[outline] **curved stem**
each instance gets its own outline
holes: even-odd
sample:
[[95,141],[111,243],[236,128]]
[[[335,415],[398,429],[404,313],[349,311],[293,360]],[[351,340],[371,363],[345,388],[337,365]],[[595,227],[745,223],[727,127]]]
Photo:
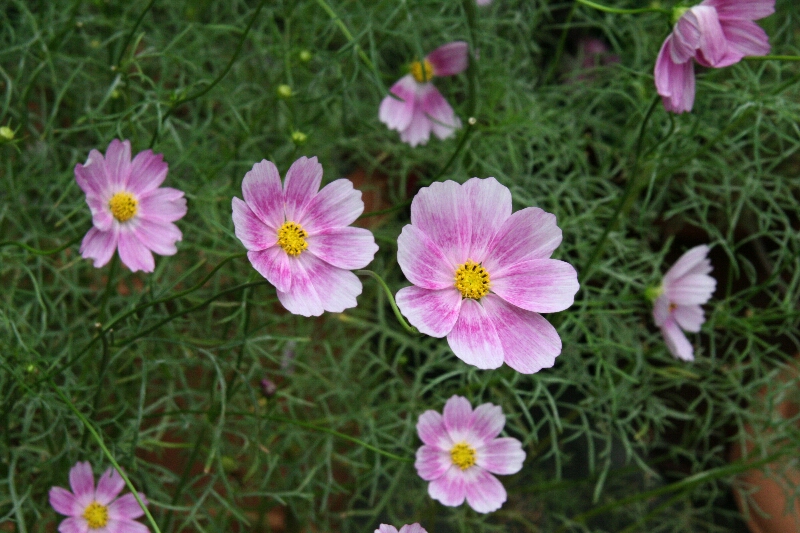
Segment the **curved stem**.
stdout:
[[390,289],[383,279],[376,273],[370,270],[358,270],[354,272],[359,275],[368,275],[374,278],[381,286],[384,290],[389,300],[389,302],[397,319],[406,331],[412,334],[416,335],[420,334],[418,329],[408,324],[398,308],[393,295]]
[[148,4],[140,14],[131,30],[126,37],[122,47],[120,50],[115,62],[114,62],[112,66],[116,66],[118,67],[127,48],[130,44],[137,30],[146,14],[147,14],[154,4],[156,0],[151,0]]
[[0,242],[0,248],[7,246],[16,246],[36,255],[45,256],[54,254],[62,251],[80,241],[84,236],[77,236],[63,245],[57,248],[48,250],[40,250],[23,243],[9,240]]
[[588,0],[576,0],[576,2],[584,5],[607,13],[618,14],[636,14],[654,12],[670,15],[673,13],[669,10],[655,7],[639,8],[630,9],[618,8],[607,6]]

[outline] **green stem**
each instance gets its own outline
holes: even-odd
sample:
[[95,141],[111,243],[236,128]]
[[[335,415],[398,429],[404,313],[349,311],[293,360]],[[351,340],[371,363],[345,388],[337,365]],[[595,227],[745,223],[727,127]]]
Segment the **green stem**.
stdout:
[[49,382],[52,388],[61,399],[78,418],[81,422],[92,435],[106,457],[124,481],[145,514],[150,524],[156,533],[162,533],[154,518],[140,497],[137,490],[104,443],[103,439],[98,431],[83,415],[54,382],[50,378]]
[[359,275],[368,275],[374,278],[381,286],[384,290],[389,300],[391,306],[397,319],[406,331],[414,335],[419,335],[419,330],[413,326],[409,325],[401,313],[395,301],[394,296],[385,281],[376,273],[370,270],[358,270],[354,272]]
[[118,55],[116,60],[112,66],[119,66],[125,51],[130,44],[137,30],[146,14],[147,14],[154,4],[156,0],[151,0],[141,13],[137,19],[133,27],[126,37],[123,45]]
[[578,2],[576,1],[572,6],[564,24],[564,27],[560,36],[554,59],[551,62],[550,67],[545,77],[545,84],[549,83],[554,76],[560,64],[564,49],[565,49],[568,33],[571,27],[571,22],[577,9]]
[[665,9],[655,7],[639,8],[630,9],[618,8],[607,6],[588,0],[576,0],[576,2],[584,5],[607,13],[618,14],[636,14],[653,12],[664,13],[662,14],[672,15],[672,11]]
[[743,59],[756,61],[765,60],[791,61],[800,61],[800,56],[792,55],[767,55],[763,56],[747,56]]
[[109,298],[113,288],[114,279],[115,279],[119,263],[119,256],[115,253],[112,258],[111,265],[109,269],[108,277],[105,289],[102,298],[98,315],[97,323],[101,324],[104,320]]
[[241,38],[233,55],[224,69],[207,87],[196,92],[173,103],[159,121],[155,130],[149,146],[152,149],[156,142],[162,125],[177,107],[192,100],[196,99],[206,94],[214,88],[227,74],[237,59],[243,47],[245,41],[254,23],[267,0],[262,0],[250,20]]
[[78,236],[69,241],[65,244],[57,248],[48,250],[40,250],[23,243],[9,240],[0,242],[0,248],[7,246],[16,246],[36,255],[44,256],[58,253],[75,244],[81,240],[84,236]]

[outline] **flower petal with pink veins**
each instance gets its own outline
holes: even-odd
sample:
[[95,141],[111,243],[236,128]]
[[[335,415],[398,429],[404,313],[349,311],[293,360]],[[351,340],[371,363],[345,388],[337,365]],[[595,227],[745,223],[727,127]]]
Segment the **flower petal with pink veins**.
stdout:
[[520,441],[514,438],[499,438],[493,440],[477,450],[476,457],[476,465],[492,473],[502,475],[515,474],[521,470],[526,454],[523,450]]
[[127,520],[109,520],[104,532],[103,529],[93,530],[91,533],[149,533],[149,529],[145,525],[135,521]]
[[429,481],[439,478],[448,470],[453,463],[451,455],[449,451],[426,445],[423,445],[417,450],[416,455],[415,467],[419,476],[424,480]]
[[514,264],[508,268],[501,268],[496,272],[491,272],[491,290],[506,301],[520,308],[540,313],[547,312],[558,312],[566,309],[573,304],[575,295],[579,288],[577,273],[571,265],[563,261],[551,259],[534,259]]
[[152,253],[144,243],[140,241],[132,229],[122,227],[119,233],[118,242],[118,250],[121,262],[125,265],[133,272],[140,270],[147,272],[153,272],[155,267],[154,260]]
[[687,274],[708,274],[711,270],[711,265],[707,258],[710,248],[706,245],[701,245],[692,248],[684,253],[670,268],[664,276],[663,280],[665,285],[671,284],[676,280]]
[[144,219],[140,219],[132,226],[132,230],[138,240],[153,252],[165,256],[174,255],[177,251],[175,243],[182,240],[182,233],[175,224],[154,222]]
[[430,121],[432,132],[440,139],[445,139],[453,135],[456,129],[461,128],[461,121],[454,113],[453,109],[434,85],[428,84],[424,92],[420,97],[420,108]]
[[457,466],[453,465],[447,470],[445,474],[429,483],[428,488],[428,492],[431,497],[446,506],[459,506],[465,501],[467,490],[464,472]]
[[407,127],[400,131],[400,140],[407,143],[412,147],[422,144],[425,145],[429,139],[432,127],[432,123],[421,107],[417,102],[414,107],[411,119]]
[[108,200],[95,195],[86,195],[86,201],[90,209],[92,216],[92,223],[95,228],[101,231],[109,231],[113,225],[114,219],[108,206]]
[[429,53],[426,58],[430,63],[433,68],[433,74],[436,76],[449,76],[457,74],[464,71],[468,66],[468,44],[463,41],[454,41],[441,46]]
[[694,64],[689,60],[681,64],[675,63],[670,57],[668,50],[673,37],[671,34],[665,41],[658,55],[654,72],[657,91],[662,98],[665,109],[670,112],[679,113],[691,111],[695,95],[695,87]]
[[107,174],[107,178],[112,190],[124,189],[129,191],[129,182],[131,166],[131,146],[129,140],[121,141],[114,139],[110,144],[106,152],[105,159],[105,163]]
[[109,181],[106,175],[106,171],[104,158],[98,150],[94,149],[90,151],[86,164],[76,164],[74,171],[77,183],[87,196],[92,195],[102,197],[106,196],[109,189]]
[[702,325],[705,321],[704,313],[700,305],[678,305],[672,313],[673,318],[684,331],[695,332],[699,332]]
[[440,290],[431,290],[413,285],[399,290],[396,296],[396,302],[403,316],[422,333],[433,337],[440,338],[449,334],[457,321],[462,303],[461,293],[454,287]]
[[492,322],[483,306],[478,302],[469,298],[463,300],[458,318],[452,330],[447,336],[448,343],[455,355],[465,362],[481,369],[494,369],[503,365],[503,350],[500,340]]
[[670,303],[668,298],[665,294],[661,294],[654,303],[653,308],[653,318],[657,326],[661,327],[666,321],[671,319]]
[[481,513],[487,513],[495,511],[500,508],[507,498],[507,494],[502,484],[493,475],[479,467],[473,467],[467,471],[469,479],[466,484],[466,498],[467,502],[474,511]]
[[[127,493],[111,503],[108,507],[109,518],[115,520],[131,520],[143,516],[144,512],[132,493]],[[146,506],[149,503],[143,493],[138,494]]]
[[61,533],[88,533],[89,529],[88,522],[81,516],[76,516],[65,519],[58,525],[58,531]]
[[77,462],[70,470],[69,475],[69,479],[73,494],[79,499],[88,495],[94,496],[94,476],[90,462]]
[[443,182],[434,182],[428,187],[421,189],[413,199],[411,207],[411,223],[425,233],[434,244],[438,246],[452,265],[458,265],[464,263],[469,257],[472,224],[469,199],[463,190],[463,186],[451,180]]
[[373,234],[369,230],[355,227],[340,227],[325,230],[307,238],[308,247],[307,251],[333,266],[349,270],[365,268],[373,259],[378,247],[375,242]]
[[506,302],[497,296],[490,294],[481,299],[487,313],[494,325],[503,347],[505,363],[519,372],[526,374],[534,373],[544,368],[549,368],[553,366],[556,358],[561,352],[562,345],[560,337],[554,327],[539,314],[521,309]]
[[272,247],[261,251],[249,251],[247,255],[253,267],[274,286],[280,292],[287,292],[291,290],[295,268],[294,259],[290,257],[283,249],[277,246]]
[[163,154],[154,154],[150,149],[136,154],[130,166],[130,171],[129,190],[138,196],[157,189],[164,181],[168,172],[168,164],[163,161]]
[[393,526],[385,524],[381,524],[378,529],[376,529],[374,533],[398,533],[398,529]]
[[685,63],[694,57],[697,49],[700,45],[701,35],[700,28],[700,24],[694,11],[690,9],[683,14],[676,23],[671,34],[667,39],[671,43],[668,49],[672,62],[679,64]]
[[729,20],[757,20],[768,16],[774,13],[775,0],[704,0],[700,5],[713,7],[717,12],[720,20],[724,21]]
[[248,251],[261,251],[276,245],[278,238],[277,231],[267,225],[258,217],[253,213],[248,204],[238,198],[234,197],[232,200],[232,215],[236,237],[239,239]]
[[61,487],[52,487],[49,492],[49,502],[56,512],[68,516],[74,516],[81,515],[84,510],[77,500],[73,493]]
[[724,66],[719,63],[725,57],[728,47],[728,43],[723,32],[716,10],[712,7],[699,5],[694,7],[690,10],[696,17],[700,32],[700,39],[696,59],[702,64],[706,66],[715,67]]
[[[771,50],[768,37],[765,31],[756,23],[746,20],[730,20],[728,21],[722,21],[722,29],[728,42],[728,49],[734,51],[739,58],[747,56],[761,56],[769,54]],[[728,64],[732,64],[736,62],[731,60]]]
[[262,222],[276,231],[284,222],[284,195],[278,170],[271,161],[264,160],[254,164],[250,171],[246,173],[242,184],[243,198],[253,212]]
[[389,91],[399,98],[397,98],[387,95],[382,101],[379,108],[379,120],[385,124],[391,130],[403,131],[408,127],[412,120],[416,103],[416,96],[418,85],[412,75],[408,74],[395,83]]
[[398,263],[406,278],[414,284],[420,287],[433,290],[438,290],[455,287],[455,264],[446,258],[440,247],[435,243],[420,229],[414,225],[405,225],[398,239]]
[[494,177],[484,179],[472,178],[463,183],[462,190],[469,202],[469,209],[472,214],[471,219],[471,239],[468,257],[479,264],[484,261],[488,247],[495,235],[512,213],[512,197],[509,189],[501,184]]
[[153,190],[139,197],[139,212],[138,217],[154,221],[167,222],[175,222],[181,218],[186,214],[187,210],[186,200],[182,191],[173,188],[165,187]]
[[286,220],[297,222],[303,218],[309,205],[319,190],[323,174],[323,169],[316,157],[309,158],[301,157],[292,164],[286,175],[284,183],[284,196]]
[[473,411],[469,401],[465,397],[454,395],[447,400],[443,410],[443,419],[444,425],[450,437],[454,443],[465,442],[471,435],[471,430],[473,419]]
[[694,361],[693,351],[693,347],[675,320],[668,320],[660,328],[666,344],[671,354],[677,358],[686,361]]
[[97,268],[101,267],[108,263],[117,247],[118,238],[116,230],[112,229],[108,231],[101,231],[93,226],[87,233],[82,242],[80,248],[81,256],[86,259],[94,259],[93,265]]
[[415,524],[410,524],[402,526],[399,533],[427,533],[425,529],[418,523],[413,523]]
[[107,505],[113,501],[119,494],[125,486],[125,482],[115,469],[109,468],[99,478],[95,495],[96,501],[102,505]]
[[485,445],[497,437],[503,429],[506,419],[502,411],[501,407],[490,403],[484,403],[475,408],[473,412],[472,421],[471,441],[475,444]]
[[711,276],[704,274],[698,275],[690,275],[684,276],[677,281],[670,285],[665,285],[665,293],[671,302],[680,305],[690,305],[703,304],[707,302],[715,290],[716,286],[716,280]]
[[293,220],[299,224],[311,235],[333,228],[348,226],[353,223],[364,210],[361,191],[355,190],[350,180],[342,178],[329,183],[318,192],[309,203],[304,215]]
[[360,281],[352,272],[332,266],[311,254],[301,253],[293,261],[292,283],[290,291],[286,292],[278,291],[278,298],[285,308],[294,314],[305,316],[320,316],[324,311],[333,312],[340,312],[357,305],[356,297],[362,293],[362,285]]
[[508,268],[519,262],[532,259],[549,258],[554,250],[558,247],[562,239],[562,230],[557,226],[555,215],[546,212],[539,208],[529,207],[514,213],[506,219],[490,244],[483,265],[491,276],[502,268]]
[[419,418],[416,427],[419,436],[423,443],[427,445],[441,450],[448,451],[453,447],[454,443],[446,429],[443,417],[440,413],[432,410],[426,410]]

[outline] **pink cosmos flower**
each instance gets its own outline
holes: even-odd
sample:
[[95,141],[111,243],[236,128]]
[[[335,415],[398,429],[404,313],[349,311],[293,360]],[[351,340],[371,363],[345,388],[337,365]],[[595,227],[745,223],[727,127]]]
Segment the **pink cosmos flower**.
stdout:
[[752,21],[766,17],[774,12],[774,0],[705,0],[698,5],[688,9],[683,8],[672,32],[663,43],[655,65],[655,84],[667,111],[678,113],[691,111],[695,94],[695,81],[693,60],[706,67],[720,68],[739,62],[744,56],[759,56],[769,54],[770,48],[766,32]]
[[656,324],[660,329],[670,352],[677,358],[687,361],[694,361],[693,348],[683,331],[698,332],[705,320],[701,305],[708,301],[716,288],[716,280],[709,275],[712,269],[708,256],[709,248],[705,244],[693,248],[684,253],[666,273],[660,286],[655,292],[656,297],[653,310],[653,316]]
[[105,157],[95,149],[91,151],[85,164],[77,164],[74,169],[76,181],[86,195],[86,201],[91,210],[93,226],[83,239],[80,249],[81,257],[94,259],[94,267],[101,267],[108,262],[117,248],[121,261],[132,271],[152,272],[155,266],[152,252],[162,255],[173,255],[177,251],[175,243],[182,239],[182,233],[174,223],[186,214],[187,209],[183,191],[171,188],[159,187],[166,177],[168,167],[161,154],[154,154],[150,149],[140,153],[131,161],[131,146],[129,140],[121,141],[115,139],[109,145]]
[[462,360],[483,369],[497,368],[504,362],[519,372],[532,373],[554,364],[555,358],[561,351],[561,340],[555,328],[538,313],[562,311],[570,306],[579,287],[576,270],[569,263],[549,258],[563,238],[554,216],[538,208],[529,207],[513,213],[510,190],[492,178],[483,179],[473,178],[462,185],[451,181],[436,183],[419,191],[411,205],[411,224],[404,227],[398,239],[398,263],[412,286],[401,289],[395,297],[400,310],[421,332],[436,337],[446,336],[451,349]]
[[391,129],[399,131],[401,140],[408,143],[413,147],[419,144],[426,144],[432,131],[439,139],[444,139],[452,135],[461,125],[460,119],[455,116],[451,107],[431,81],[434,77],[455,75],[465,70],[468,64],[468,43],[461,41],[455,41],[439,47],[426,56],[422,62],[416,61],[410,65],[410,72],[391,87],[390,92],[397,97],[386,96],[381,103],[379,110],[379,119]]
[[356,305],[356,297],[362,292],[362,284],[350,270],[363,268],[371,262],[378,248],[370,231],[362,228],[349,227],[364,210],[360,191],[354,190],[351,180],[337,179],[319,190],[324,170],[315,158],[302,157],[293,163],[287,173],[283,187],[277,168],[272,162],[264,160],[255,164],[245,176],[242,184],[244,201],[234,197],[232,203],[235,233],[248,251],[248,258],[255,269],[276,287],[278,298],[284,307],[292,313],[307,316],[320,316],[324,311],[341,312]]
[[465,501],[477,512],[486,513],[498,510],[508,497],[504,487],[492,474],[504,475],[517,473],[521,468],[526,455],[519,440],[507,437],[497,438],[505,425],[505,418],[500,407],[489,403],[478,406],[474,411],[466,398],[454,395],[446,403],[442,415],[430,409],[420,416],[416,427],[420,438],[424,444],[417,450],[415,466],[420,477],[430,482],[428,488],[429,496],[447,506],[459,506]]
[[391,525],[381,524],[378,529],[375,530],[374,533],[427,533],[425,529],[418,523],[409,524],[402,526],[398,532],[397,528]]
[[[69,478],[72,492],[60,487],[52,487],[49,493],[50,504],[59,513],[69,517],[61,522],[58,528],[59,533],[148,533],[149,529],[134,519],[144,516],[144,512],[132,493],[117,498],[126,483],[114,468],[109,468],[100,478],[95,490],[92,468],[89,462],[78,462],[70,469]],[[146,506],[148,502],[143,493],[139,493],[139,497]]]

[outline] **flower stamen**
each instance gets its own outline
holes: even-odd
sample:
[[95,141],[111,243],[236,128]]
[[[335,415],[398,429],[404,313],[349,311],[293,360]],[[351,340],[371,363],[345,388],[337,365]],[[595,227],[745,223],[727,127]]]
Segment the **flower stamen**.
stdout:
[[459,265],[455,274],[455,286],[461,293],[463,298],[469,298],[478,300],[487,294],[490,288],[490,277],[488,272],[481,264],[468,260],[463,264]]
[[426,58],[421,62],[419,61],[415,61],[410,64],[409,69],[416,82],[423,83],[430,81],[433,77],[433,68],[431,63]]
[[106,526],[109,519],[107,506],[102,505],[95,501],[94,501],[86,507],[82,517],[85,518],[88,524],[89,528],[94,529],[100,528]]
[[305,239],[308,237],[308,233],[297,223],[290,221],[285,221],[278,231],[278,239],[277,243],[289,256],[296,256],[309,247]]
[[126,222],[135,216],[138,211],[138,200],[129,192],[122,191],[115,194],[112,197],[109,201],[108,205],[114,218],[120,222]]
[[475,465],[476,461],[476,450],[464,442],[457,443],[452,449],[450,453],[453,463],[458,466],[462,471]]

